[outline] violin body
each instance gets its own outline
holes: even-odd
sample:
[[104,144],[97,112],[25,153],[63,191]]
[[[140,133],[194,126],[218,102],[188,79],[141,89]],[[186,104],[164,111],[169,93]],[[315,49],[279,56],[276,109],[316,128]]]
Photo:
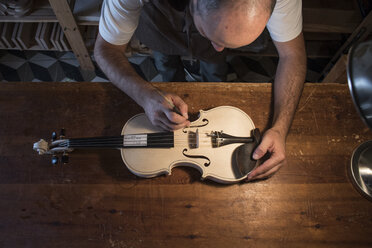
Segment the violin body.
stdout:
[[[122,158],[129,170],[137,176],[149,178],[165,174],[171,175],[172,168],[179,166],[185,166],[192,167],[200,171],[202,179],[209,179],[221,183],[234,183],[244,179],[248,176],[241,173],[236,163],[236,152],[241,143],[237,143],[216,147],[215,138],[210,133],[214,131],[222,131],[234,136],[250,136],[252,131],[255,127],[250,117],[240,109],[229,106],[220,106],[207,111],[201,110],[199,118],[195,121],[191,123],[189,128],[174,131],[174,147],[166,148],[152,148],[144,149],[142,148],[120,149]],[[158,128],[153,126],[148,119],[145,114],[138,114],[130,119],[125,125],[122,130],[122,135],[150,133],[157,133],[162,131]],[[194,138],[193,134],[197,134],[198,140],[197,145],[191,144]]]
[[33,148],[41,155],[46,154],[52,155],[52,163],[55,164],[59,162],[58,154],[62,154],[61,161],[67,163],[69,153],[76,149],[100,148],[111,149],[120,149],[122,158],[126,166],[131,172],[140,177],[150,178],[164,174],[170,175],[173,167],[184,166],[192,167],[200,171],[202,179],[210,179],[220,183],[233,183],[243,180],[258,165],[251,155],[253,151],[261,140],[259,130],[255,128],[251,118],[240,109],[229,106],[222,106],[205,111],[201,110],[198,119],[185,128],[171,132],[165,132],[151,124],[145,114],[139,114],[131,118],[125,125],[120,136],[112,136],[65,139],[64,131],[58,140],[54,131],[51,143],[42,139],[34,144]]

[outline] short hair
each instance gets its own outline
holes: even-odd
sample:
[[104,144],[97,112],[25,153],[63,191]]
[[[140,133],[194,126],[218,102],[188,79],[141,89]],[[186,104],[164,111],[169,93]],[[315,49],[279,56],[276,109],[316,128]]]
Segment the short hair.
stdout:
[[[242,6],[245,6],[249,8],[253,8],[260,4],[269,15],[271,15],[274,9],[276,4],[276,0],[270,0],[266,1],[258,0],[207,0],[197,0],[197,2],[196,6],[192,6],[195,8],[194,11],[202,15],[207,15],[214,12],[219,10],[222,8],[227,8],[238,9]],[[190,1],[193,2],[193,0]]]

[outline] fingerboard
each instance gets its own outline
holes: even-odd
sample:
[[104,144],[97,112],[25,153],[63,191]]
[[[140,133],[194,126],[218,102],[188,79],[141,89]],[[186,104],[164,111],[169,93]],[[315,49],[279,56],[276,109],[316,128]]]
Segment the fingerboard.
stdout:
[[174,132],[162,132],[160,133],[134,134],[123,135],[119,136],[109,136],[86,138],[79,138],[67,139],[65,143],[61,143],[60,146],[71,148],[169,148],[174,147]]

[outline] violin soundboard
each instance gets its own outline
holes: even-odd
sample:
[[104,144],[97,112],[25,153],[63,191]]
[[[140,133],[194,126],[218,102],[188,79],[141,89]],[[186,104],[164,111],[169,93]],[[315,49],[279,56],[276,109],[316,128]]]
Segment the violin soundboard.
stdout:
[[[214,131],[222,131],[231,135],[249,137],[252,131],[255,127],[252,120],[246,113],[239,109],[231,106],[221,106],[207,111],[201,110],[199,118],[195,121],[191,123],[189,128],[174,131],[174,147],[166,148],[153,148],[143,149],[141,148],[121,149],[122,159],[130,171],[136,175],[142,177],[149,178],[165,174],[170,175],[172,168],[179,166],[185,166],[192,167],[200,171],[202,179],[209,179],[221,183],[234,183],[245,179],[248,175],[242,175],[237,166],[235,159],[237,147],[242,144],[232,144],[220,147],[215,147],[210,134]],[[153,133],[162,132],[162,130],[153,126],[145,114],[140,114],[131,118],[123,128],[122,135],[146,133]],[[190,143],[190,135],[198,133],[197,145]]]

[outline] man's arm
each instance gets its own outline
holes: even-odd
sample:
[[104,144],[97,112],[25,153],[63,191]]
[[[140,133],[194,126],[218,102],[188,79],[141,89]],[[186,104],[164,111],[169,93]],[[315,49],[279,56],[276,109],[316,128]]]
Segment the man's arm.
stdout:
[[94,50],[94,55],[97,63],[112,83],[115,85],[129,96],[141,106],[143,107],[152,124],[153,124],[167,130],[172,130],[182,128],[189,124],[187,113],[187,105],[177,96],[173,94],[164,94],[170,100],[180,109],[182,116],[175,113],[161,94],[148,82],[142,79],[131,66],[124,53],[126,49],[127,45],[114,45],[105,41],[99,33],[98,35]]
[[274,110],[273,123],[271,128],[265,132],[261,143],[254,152],[253,159],[261,159],[268,151],[271,155],[271,157],[249,174],[248,180],[259,179],[267,177],[279,170],[285,163],[285,144],[287,135],[295,113],[303,89],[306,73],[306,55],[303,34],[301,33],[297,38],[287,42],[274,42],[279,54],[279,62],[273,87],[274,91]]

